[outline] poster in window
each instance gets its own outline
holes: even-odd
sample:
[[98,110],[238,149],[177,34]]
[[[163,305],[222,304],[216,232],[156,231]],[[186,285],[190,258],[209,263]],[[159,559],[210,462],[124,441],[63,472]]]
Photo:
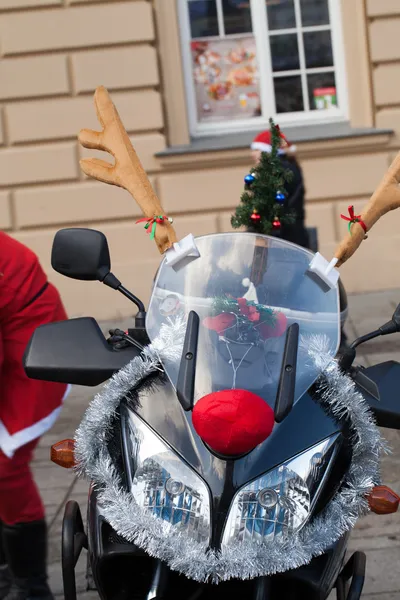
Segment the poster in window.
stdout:
[[320,110],[326,110],[337,106],[337,93],[335,87],[330,87],[328,88],[317,88],[313,90],[315,109]]
[[256,51],[255,42],[253,37],[191,42],[192,62],[198,123],[210,123],[252,118],[260,115],[259,75],[256,60]]

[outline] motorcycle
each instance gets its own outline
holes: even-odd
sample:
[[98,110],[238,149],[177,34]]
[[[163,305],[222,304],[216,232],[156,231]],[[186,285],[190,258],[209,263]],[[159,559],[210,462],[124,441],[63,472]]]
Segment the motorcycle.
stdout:
[[[52,447],[52,460],[63,467],[73,467],[90,480],[85,531],[79,505],[73,500],[66,504],[62,532],[62,569],[65,600],[76,600],[75,567],[82,550],[87,549],[89,577],[102,600],[160,599],[189,600],[225,597],[260,600],[326,600],[334,589],[338,600],[358,600],[362,595],[366,566],[366,554],[357,551],[345,562],[349,535],[358,517],[371,510],[381,515],[396,512],[400,498],[379,481],[379,463],[384,444],[377,426],[400,429],[400,408],[396,399],[400,364],[388,361],[369,368],[354,366],[357,346],[371,339],[400,331],[400,304],[389,323],[355,341],[338,361],[334,360],[340,340],[340,312],[338,287],[326,290],[308,270],[313,253],[283,240],[249,233],[216,234],[195,238],[200,256],[182,269],[173,269],[163,261],[156,277],[147,313],[142,302],[124,287],[112,272],[107,239],[100,231],[73,228],[58,231],[53,242],[52,265],[57,272],[77,280],[97,280],[122,293],[139,308],[132,330],[112,330],[107,340],[94,318],[84,317],[38,327],[28,345],[24,359],[25,371],[30,378],[89,386],[107,382],[89,406],[74,440],[64,440]],[[233,420],[229,411],[239,395],[245,399]],[[224,415],[215,402],[225,394],[227,402]],[[250,431],[233,430],[236,422],[252,427]]]

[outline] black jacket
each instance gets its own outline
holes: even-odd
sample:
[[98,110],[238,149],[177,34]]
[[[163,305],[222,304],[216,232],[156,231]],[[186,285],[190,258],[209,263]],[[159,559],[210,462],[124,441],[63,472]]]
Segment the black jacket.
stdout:
[[279,237],[307,248],[309,243],[307,231],[305,225],[305,189],[303,175],[302,171],[297,161],[288,159],[286,156],[282,156],[281,160],[283,168],[289,170],[294,174],[291,182],[286,183],[285,187],[287,193],[287,197],[285,201],[285,207],[294,213],[296,220],[294,224],[288,225],[282,225]]

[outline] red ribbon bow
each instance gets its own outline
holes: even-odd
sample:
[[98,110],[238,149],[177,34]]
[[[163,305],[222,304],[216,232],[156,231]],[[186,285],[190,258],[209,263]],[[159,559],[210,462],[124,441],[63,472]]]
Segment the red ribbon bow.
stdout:
[[361,215],[355,215],[354,210],[354,206],[350,205],[348,208],[349,217],[345,216],[346,215],[341,214],[341,218],[347,221],[348,221],[348,227],[350,235],[351,233],[351,225],[355,223],[359,223],[363,229],[366,234],[367,232],[367,228],[365,224],[361,219]]
[[151,218],[143,218],[136,221],[136,224],[143,222],[146,222],[145,228],[150,235],[150,239],[154,239],[155,235],[156,227],[157,223],[162,223],[169,220],[167,216],[163,215],[158,215]]

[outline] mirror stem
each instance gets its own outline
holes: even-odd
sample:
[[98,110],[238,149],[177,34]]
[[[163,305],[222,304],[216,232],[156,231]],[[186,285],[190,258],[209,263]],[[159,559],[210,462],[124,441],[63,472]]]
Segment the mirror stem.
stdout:
[[116,289],[137,306],[139,313],[146,313],[145,307],[141,300],[134,295],[122,285],[121,285]]
[[380,336],[388,335],[396,333],[398,330],[398,326],[396,322],[392,318],[392,320],[388,322],[382,326],[378,329],[357,339],[351,344],[351,348],[355,348],[361,344],[365,342]]
[[[113,273],[109,272],[104,278],[102,282],[109,287],[120,292],[127,298],[137,306],[139,312],[138,316],[140,320],[145,318],[146,312],[145,307],[142,301],[138,298],[122,285],[120,281],[117,279]],[[144,320],[143,322],[143,328],[144,326]]]
[[389,321],[376,330],[358,338],[347,348],[341,356],[338,362],[341,369],[346,372],[351,368],[356,356],[356,348],[361,344],[378,337],[392,334],[400,331],[400,305],[398,305],[391,321]]
[[382,331],[379,329],[358,338],[351,344],[350,348],[354,349],[359,346],[359,345],[377,337],[382,335]]

